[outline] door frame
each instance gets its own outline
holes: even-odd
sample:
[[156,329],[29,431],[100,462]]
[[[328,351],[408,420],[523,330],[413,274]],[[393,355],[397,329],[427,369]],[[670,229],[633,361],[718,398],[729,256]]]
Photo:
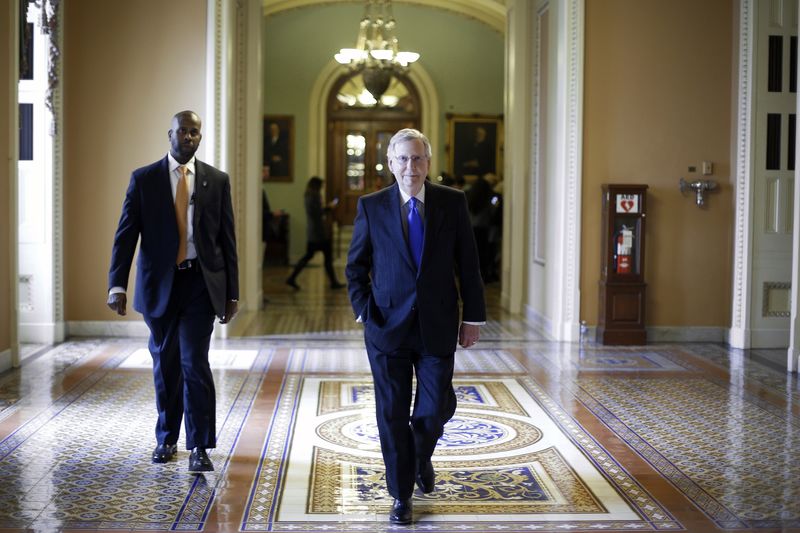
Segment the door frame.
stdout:
[[[328,149],[326,141],[327,113],[328,96],[333,86],[340,77],[342,66],[333,59],[321,69],[311,91],[309,102],[309,139],[308,166],[310,175],[324,175],[327,170],[327,155]],[[421,110],[420,119],[422,131],[430,139],[438,153],[443,153],[444,141],[440,136],[439,119],[439,101],[434,82],[426,70],[420,64],[415,64],[409,70],[407,76],[418,92]]]
[[[376,153],[373,149],[379,133],[393,133],[403,128],[410,127],[418,127],[418,118],[406,117],[398,117],[393,119],[377,118],[366,120],[362,117],[358,118],[342,117],[334,117],[329,119],[329,130],[328,141],[330,154],[326,176],[326,199],[328,203],[338,197],[338,205],[334,212],[334,219],[338,225],[343,226],[352,225],[355,218],[358,198],[375,190],[376,178],[373,170],[376,163]],[[366,139],[364,189],[360,191],[350,191],[347,187],[347,178],[341,175],[346,163],[344,154],[345,136],[354,129],[366,135]],[[388,167],[385,170],[389,182],[393,183],[394,179]]]

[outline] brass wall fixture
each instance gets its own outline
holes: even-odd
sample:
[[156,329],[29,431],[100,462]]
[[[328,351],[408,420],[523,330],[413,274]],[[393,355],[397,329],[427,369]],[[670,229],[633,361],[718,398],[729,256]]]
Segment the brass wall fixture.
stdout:
[[689,190],[695,191],[696,206],[701,207],[704,205],[705,201],[704,197],[706,192],[716,189],[717,183],[712,180],[699,180],[688,182],[683,178],[681,176],[679,183],[681,193],[685,193]]

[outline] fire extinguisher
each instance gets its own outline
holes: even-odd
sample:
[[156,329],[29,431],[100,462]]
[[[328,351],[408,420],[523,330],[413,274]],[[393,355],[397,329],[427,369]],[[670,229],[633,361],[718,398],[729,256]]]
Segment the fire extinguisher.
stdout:
[[615,241],[616,251],[616,273],[621,274],[628,274],[632,272],[632,258],[631,254],[633,245],[633,234],[632,230],[623,225],[620,231],[616,235]]

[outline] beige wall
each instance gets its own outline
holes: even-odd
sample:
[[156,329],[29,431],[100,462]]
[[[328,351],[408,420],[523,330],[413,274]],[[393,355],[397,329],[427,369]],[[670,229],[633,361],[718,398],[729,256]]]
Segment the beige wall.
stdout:
[[[602,183],[643,183],[649,185],[646,245],[646,280],[648,284],[646,319],[648,326],[728,326],[730,322],[731,260],[733,217],[733,191],[731,183],[731,83],[734,70],[732,36],[734,2],[727,0],[586,0],[585,96],[581,282],[581,315],[591,324],[596,324],[598,313],[598,284],[600,269],[600,208]],[[687,173],[688,166],[700,167],[702,159],[715,162],[714,177],[722,188],[709,196],[706,209],[697,208],[692,197],[681,195],[678,189],[679,177],[699,179],[700,175]]]
[[0,35],[3,41],[0,54],[0,165],[0,211],[2,218],[0,222],[0,268],[0,353],[11,347],[10,320],[11,322],[12,297],[10,287],[11,265],[8,252],[10,248],[13,225],[9,219],[12,212],[12,201],[10,197],[10,160],[12,156],[9,149],[12,141],[10,136],[16,129],[12,123],[13,119],[11,99],[16,77],[12,63],[13,56],[9,50],[13,25],[13,2],[4,2],[0,8]]
[[[125,191],[132,170],[164,157],[169,147],[167,136],[172,114],[183,109],[194,109],[205,119],[206,2],[202,0],[136,0],[83,0],[76,2],[63,2],[64,14],[64,203],[65,321],[110,320],[116,317],[105,306],[110,252]],[[135,269],[128,288],[131,302]],[[137,313],[129,313],[128,319],[142,319]]]

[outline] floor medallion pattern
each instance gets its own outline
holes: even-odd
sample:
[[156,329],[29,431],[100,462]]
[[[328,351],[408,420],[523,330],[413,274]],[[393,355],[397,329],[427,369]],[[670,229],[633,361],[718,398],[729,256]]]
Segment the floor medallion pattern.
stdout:
[[[504,532],[548,528],[680,530],[680,524],[658,503],[528,377],[494,377],[477,381],[464,377],[455,380],[460,407],[447,426],[432,461],[437,472],[436,490],[430,494],[415,493],[415,529],[420,530],[451,531],[483,531],[501,515]],[[331,530],[384,530],[391,498],[385,490],[384,473],[377,436],[371,380],[286,375],[241,527],[244,531]]]

